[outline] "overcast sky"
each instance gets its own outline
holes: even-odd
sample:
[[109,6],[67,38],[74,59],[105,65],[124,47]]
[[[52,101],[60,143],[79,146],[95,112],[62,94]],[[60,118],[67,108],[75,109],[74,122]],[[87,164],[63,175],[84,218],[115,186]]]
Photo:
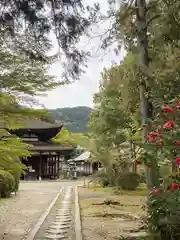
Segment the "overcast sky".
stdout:
[[[117,57],[114,52],[114,47],[105,52],[100,50],[101,40],[98,38],[93,38],[90,40],[83,37],[80,46],[84,49],[91,50],[92,56],[87,63],[88,67],[85,74],[81,75],[80,80],[72,84],[59,87],[56,89],[48,93],[46,97],[39,98],[39,102],[47,108],[51,109],[67,107],[84,106],[93,107],[93,97],[94,93],[98,91],[98,87],[101,73],[104,67],[108,67],[112,65],[112,62],[117,62],[118,64],[123,57],[125,51],[122,51]],[[49,72],[55,76],[55,77],[59,78],[62,72],[61,67],[61,62],[57,62],[51,66]],[[93,28],[92,36],[99,35],[103,33],[110,25],[110,22],[106,22],[101,25],[97,28]],[[108,6],[104,3],[108,0],[97,0],[100,4],[102,11],[106,11]],[[55,36],[51,36],[53,41],[55,46],[56,46],[55,40]]]

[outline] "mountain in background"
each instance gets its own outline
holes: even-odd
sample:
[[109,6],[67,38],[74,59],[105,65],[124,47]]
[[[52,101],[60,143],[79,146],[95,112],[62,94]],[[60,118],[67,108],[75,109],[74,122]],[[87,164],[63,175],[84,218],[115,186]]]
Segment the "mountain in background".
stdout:
[[62,123],[63,123],[66,128],[70,131],[76,133],[83,133],[87,131],[87,126],[89,119],[90,114],[93,109],[83,106],[81,107],[66,108],[50,109],[48,110],[50,113],[53,119]]

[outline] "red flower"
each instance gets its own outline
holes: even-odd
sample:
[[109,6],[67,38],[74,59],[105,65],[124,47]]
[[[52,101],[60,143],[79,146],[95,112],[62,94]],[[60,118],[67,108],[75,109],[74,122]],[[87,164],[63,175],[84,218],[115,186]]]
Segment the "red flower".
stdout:
[[166,104],[163,108],[164,111],[170,113],[172,113],[174,110],[167,105]]
[[163,129],[170,129],[176,125],[175,122],[171,121],[167,121],[163,126]]
[[175,141],[176,146],[180,146],[180,141],[178,140]]
[[155,132],[151,132],[149,135],[154,138],[159,137],[159,133]]
[[147,136],[147,140],[150,144],[151,143],[155,141],[155,139],[148,135]]
[[171,189],[176,190],[180,189],[179,188],[179,184],[175,183],[172,183],[171,185]]
[[155,188],[154,188],[152,192],[152,193],[157,194],[159,193],[159,189]]
[[158,135],[160,134],[156,132],[152,132],[148,134],[147,137],[148,142],[152,143],[156,141],[157,139],[157,137],[158,139],[160,135]]
[[179,165],[180,165],[180,157],[176,158],[176,164]]

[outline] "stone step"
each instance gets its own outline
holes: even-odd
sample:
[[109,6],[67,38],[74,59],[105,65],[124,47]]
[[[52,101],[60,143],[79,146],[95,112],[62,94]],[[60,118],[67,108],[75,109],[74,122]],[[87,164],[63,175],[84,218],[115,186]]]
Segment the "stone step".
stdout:
[[136,232],[132,233],[128,233],[124,234],[123,235],[119,237],[119,240],[147,240],[147,237],[150,235],[146,232]]
[[67,233],[67,230],[63,229],[58,229],[60,228],[56,229],[57,228],[53,229],[55,228],[46,230],[46,233],[51,234],[63,234],[63,235]]

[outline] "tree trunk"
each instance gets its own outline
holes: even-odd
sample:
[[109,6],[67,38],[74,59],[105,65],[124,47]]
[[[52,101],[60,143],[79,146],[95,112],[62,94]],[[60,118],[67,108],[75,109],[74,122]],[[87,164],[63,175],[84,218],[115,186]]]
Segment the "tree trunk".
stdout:
[[[132,146],[133,158],[136,159],[136,146],[134,142],[132,140]],[[137,165],[138,164],[134,163],[133,168],[133,172],[135,172],[136,174],[137,170]]]
[[[135,160],[135,156],[134,152],[135,154],[134,148],[134,144],[132,140],[129,141],[130,147],[130,156],[131,154],[130,158],[131,156],[131,162],[134,158]],[[136,173],[137,171],[137,166],[135,162],[134,161],[132,171]]]
[[[136,3],[136,16],[137,32],[137,36],[139,51],[139,55],[140,67],[141,71],[143,74],[144,78],[141,80],[139,88],[140,92],[140,101],[141,121],[142,125],[146,124],[147,119],[153,115],[152,112],[153,111],[152,106],[148,99],[148,90],[150,85],[149,82],[148,72],[149,68],[149,60],[148,47],[147,26],[147,13],[146,0],[136,0],[135,5]],[[147,185],[150,190],[153,186],[157,185],[158,179],[158,170],[157,163],[153,162],[152,167],[153,168],[146,168],[147,184]],[[145,143],[147,132],[146,128],[144,127],[143,126],[142,135],[142,142]]]

